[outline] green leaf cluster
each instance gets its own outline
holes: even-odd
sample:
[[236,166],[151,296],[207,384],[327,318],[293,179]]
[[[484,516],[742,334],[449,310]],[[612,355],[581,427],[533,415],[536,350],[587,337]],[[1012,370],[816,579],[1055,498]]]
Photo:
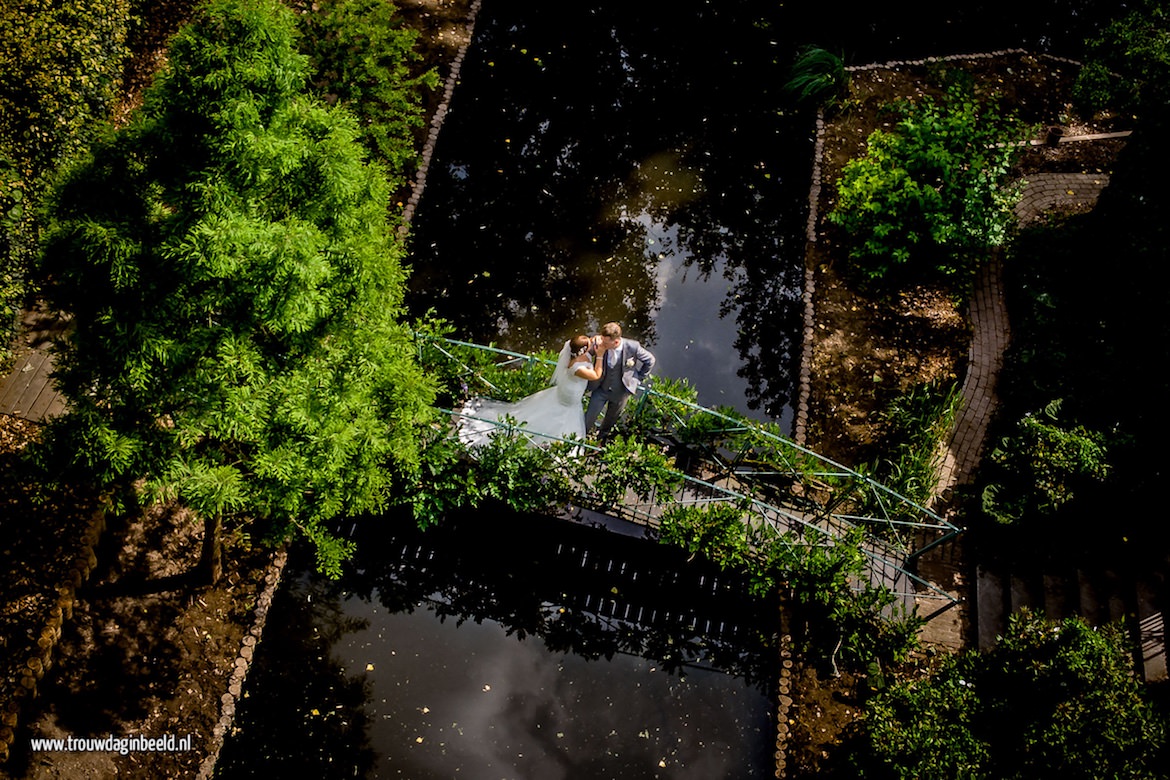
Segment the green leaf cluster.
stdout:
[[1073,88],[1074,98],[1088,111],[1116,108],[1128,112],[1162,111],[1170,101],[1170,11],[1164,3],[1146,0],[1104,27],[1099,34],[1087,41],[1087,56]]
[[304,37],[304,50],[309,56],[312,70],[311,83],[314,93],[329,103],[346,107],[357,117],[360,129],[359,138],[373,159],[385,168],[393,191],[405,184],[405,171],[413,163],[421,144],[411,136],[423,123],[422,94],[439,86],[438,74],[432,69],[422,70],[416,47],[418,32],[404,26],[394,3],[389,0],[320,0],[299,16]]
[[144,479],[150,498],[175,497],[203,515],[253,518],[275,539],[299,534],[317,543],[321,563],[334,573],[346,546],[329,540],[323,525],[333,517],[378,509],[419,466],[419,427],[432,417],[433,386],[417,365],[411,333],[399,321],[406,277],[400,245],[386,219],[387,183],[380,171],[366,163],[353,116],[310,99],[306,92],[307,62],[297,51],[293,14],[274,0],[215,1],[173,39],[166,67],[127,126],[102,138],[64,180],[53,203],[42,268],[52,303],[73,314],[75,328],[59,360],[59,383],[72,408],[49,432],[49,458],[102,484]]
[[838,185],[837,204],[827,218],[848,233],[849,253],[862,279],[891,283],[904,278],[947,278],[964,288],[979,260],[989,248],[1003,244],[1014,221],[1013,209],[1020,192],[1004,182],[1024,135],[1024,126],[1004,111],[993,98],[980,98],[970,84],[957,80],[947,88],[941,101],[929,96],[897,105],[898,119],[891,131],[877,130],[870,135],[865,155],[847,162]]
[[890,617],[896,597],[887,590],[865,581],[864,533],[856,528],[833,540],[809,528],[803,536],[789,532],[779,536],[748,521],[748,506],[724,502],[706,506],[670,505],[661,515],[660,540],[710,560],[724,569],[739,569],[749,573],[756,595],[772,594],[782,587],[791,601],[793,633],[807,654],[836,667],[838,658],[854,668],[904,661],[916,644],[922,619],[902,613]]
[[81,152],[100,124],[110,117],[120,90],[129,19],[129,0],[9,0],[0,5],[0,365],[3,365],[38,249],[40,205],[59,168]]
[[934,673],[897,683],[867,702],[863,733],[854,759],[860,777],[921,779],[980,778],[999,780],[1050,778],[1165,778],[1165,726],[1132,670],[1132,658],[1122,630],[1114,625],[1094,629],[1075,617],[1053,624],[1024,610],[1011,616],[1006,634],[991,652],[969,651],[945,658]]
[[955,416],[962,402],[958,387],[952,383],[932,382],[915,386],[894,398],[881,413],[883,459],[870,469],[875,479],[894,491],[921,505],[928,504],[937,480],[939,447],[952,430]]
[[1026,520],[1038,522],[1052,517],[1087,489],[1105,484],[1112,471],[1105,436],[1080,425],[1063,425],[1058,418],[1059,401],[1054,401],[1039,415],[1029,414],[1018,420],[1012,433],[1003,437],[990,456],[994,471],[983,491],[983,510],[1001,523],[1016,523]]
[[849,83],[843,59],[839,56],[822,48],[810,46],[801,50],[791,68],[789,79],[784,86],[784,92],[801,105],[808,105],[816,107],[835,107],[847,92]]

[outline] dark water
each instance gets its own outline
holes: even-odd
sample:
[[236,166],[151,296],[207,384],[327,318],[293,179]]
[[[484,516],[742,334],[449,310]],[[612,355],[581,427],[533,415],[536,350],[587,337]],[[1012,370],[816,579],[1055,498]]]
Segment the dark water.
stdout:
[[623,535],[547,518],[476,515],[424,534],[387,520],[365,524],[354,569],[338,584],[299,574],[278,595],[235,722],[240,731],[227,743],[217,777],[289,776],[440,778],[750,778],[770,776],[774,741],[772,681],[777,677],[777,649],[767,628],[778,605],[748,597],[743,583],[693,563],[632,531]]
[[704,403],[759,408],[758,417],[787,418],[800,321],[802,225],[791,217],[801,211],[810,172],[808,123],[788,120],[779,113],[776,33],[757,23],[758,3],[489,3],[484,4],[459,87],[443,128],[414,226],[412,305],[420,311],[432,306],[468,337],[522,350],[558,346],[569,336],[613,319],[653,349],[660,361],[656,374],[693,379]]

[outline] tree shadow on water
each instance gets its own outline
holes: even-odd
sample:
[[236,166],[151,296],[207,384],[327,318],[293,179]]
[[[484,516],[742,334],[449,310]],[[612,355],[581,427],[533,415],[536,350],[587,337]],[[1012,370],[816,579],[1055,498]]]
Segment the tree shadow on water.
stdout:
[[240,700],[232,730],[217,761],[216,777],[226,780],[251,777],[367,777],[378,759],[371,745],[366,703],[370,695],[368,679],[348,676],[344,667],[333,659],[331,649],[347,634],[366,629],[369,621],[348,617],[330,584],[304,577],[287,580],[275,597],[266,624],[264,640],[250,672],[245,696]]

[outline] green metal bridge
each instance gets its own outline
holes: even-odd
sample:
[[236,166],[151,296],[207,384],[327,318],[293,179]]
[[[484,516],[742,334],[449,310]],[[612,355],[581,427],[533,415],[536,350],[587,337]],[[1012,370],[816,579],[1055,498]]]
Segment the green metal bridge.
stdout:
[[[791,544],[832,545],[862,532],[867,577],[872,585],[889,590],[909,613],[924,611],[927,620],[957,604],[959,599],[917,573],[916,561],[927,550],[953,541],[962,530],[931,511],[863,474],[824,457],[786,438],[775,425],[749,420],[728,409],[709,409],[694,402],[695,393],[685,381],[652,378],[629,404],[624,421],[626,434],[656,446],[669,456],[677,487],[668,494],[627,488],[618,496],[591,480],[577,481],[571,500],[573,505],[657,529],[663,509],[676,506],[706,507],[729,502],[742,509],[744,520],[756,531]],[[466,398],[478,395],[511,401],[545,387],[555,363],[552,354],[530,355],[419,332],[416,342],[420,361],[444,381],[450,406],[440,409],[451,416]],[[525,436],[551,444],[562,440],[521,429],[507,421],[485,420],[508,434]],[[564,442],[576,456],[600,454],[603,448],[590,441]]]

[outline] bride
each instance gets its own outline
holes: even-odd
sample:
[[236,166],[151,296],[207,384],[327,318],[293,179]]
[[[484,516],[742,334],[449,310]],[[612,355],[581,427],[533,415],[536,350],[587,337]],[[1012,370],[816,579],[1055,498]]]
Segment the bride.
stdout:
[[516,425],[525,424],[524,432],[528,439],[538,438],[536,444],[547,443],[574,435],[582,441],[585,437],[584,415],[582,400],[587,383],[599,379],[602,374],[605,349],[598,344],[596,354],[589,351],[595,342],[585,335],[577,335],[565,343],[559,355],[549,387],[511,403],[479,398],[470,399],[454,417],[460,440],[470,448],[484,446],[506,417],[512,418]]

